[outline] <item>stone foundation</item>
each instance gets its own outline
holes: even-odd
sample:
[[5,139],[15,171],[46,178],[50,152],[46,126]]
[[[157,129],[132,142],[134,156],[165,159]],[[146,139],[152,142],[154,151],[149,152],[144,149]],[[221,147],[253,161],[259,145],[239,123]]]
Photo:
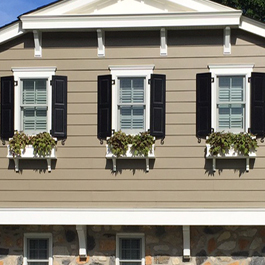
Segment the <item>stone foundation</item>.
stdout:
[[53,265],[76,265],[80,264],[89,265],[115,265],[116,245],[116,233],[143,233],[145,236],[145,261],[146,265],[179,265],[183,264],[192,265],[265,265],[265,227],[190,227],[191,241],[191,256],[190,260],[183,260],[182,256],[183,250],[182,227],[178,226],[87,226],[87,251],[88,255],[86,259],[83,259],[78,256],[79,246],[78,237],[75,226],[0,226],[0,265],[23,265],[23,241],[24,233],[34,233],[48,232],[53,234]]

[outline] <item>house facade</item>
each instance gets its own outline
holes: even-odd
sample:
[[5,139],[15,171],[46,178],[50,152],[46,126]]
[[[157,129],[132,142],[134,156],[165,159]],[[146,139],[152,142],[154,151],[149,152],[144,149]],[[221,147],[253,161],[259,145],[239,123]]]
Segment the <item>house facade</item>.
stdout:
[[[95,0],[62,0],[21,15],[17,21],[0,28],[1,125],[0,172],[0,265],[75,265],[79,264],[104,265],[144,265],[215,264],[252,265],[265,264],[265,146],[263,142],[265,131],[265,24],[241,16],[242,12],[205,0],[140,0],[99,1]],[[206,139],[212,132],[253,133],[257,140],[258,148],[245,155],[236,152],[213,155],[206,144]],[[156,140],[147,154],[126,153],[117,156],[107,144],[108,139],[121,131],[128,135],[136,135],[147,131]],[[40,148],[44,144],[44,153],[36,153],[35,144]],[[52,138],[58,143],[53,147]]]

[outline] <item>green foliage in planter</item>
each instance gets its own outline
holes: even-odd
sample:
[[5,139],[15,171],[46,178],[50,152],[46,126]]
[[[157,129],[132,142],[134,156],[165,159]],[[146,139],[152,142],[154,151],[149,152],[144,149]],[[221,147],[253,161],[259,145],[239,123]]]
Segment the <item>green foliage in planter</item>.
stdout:
[[118,157],[124,155],[125,155],[128,150],[128,144],[132,144],[132,151],[134,155],[142,155],[147,156],[149,151],[151,151],[152,147],[154,143],[154,138],[147,132],[143,132],[136,135],[135,136],[131,135],[127,135],[123,132],[122,131],[118,131],[113,134],[107,141],[107,143],[110,147],[111,152]]
[[32,137],[27,135],[23,132],[20,132],[16,131],[12,139],[10,139],[9,144],[10,151],[11,151],[13,156],[21,156],[21,150],[25,151],[26,146],[28,145],[32,145],[34,149],[34,154],[38,154],[40,156],[45,156],[50,155],[52,148],[54,148],[56,144],[55,140],[54,140],[50,134],[46,132],[37,134],[36,136],[32,136]]
[[152,136],[147,132],[143,132],[136,135],[134,136],[132,142],[132,146],[133,154],[136,155],[141,155],[148,156],[149,151],[153,150],[152,149],[152,145],[153,145],[155,141],[153,136]]
[[107,142],[110,146],[111,151],[114,155],[118,156],[125,155],[128,149],[128,145],[131,140],[131,138],[127,137],[127,136],[124,132],[120,131],[116,131],[107,141]]
[[10,139],[9,144],[10,151],[11,151],[13,156],[20,156],[21,154],[21,150],[25,150],[26,145],[29,145],[30,143],[30,139],[26,134],[22,132],[20,133],[17,131],[16,131],[12,139]]
[[258,147],[256,138],[252,135],[248,133],[243,133],[235,134],[228,132],[229,133],[221,132],[215,132],[211,134],[210,135],[206,141],[206,143],[210,144],[210,152],[212,155],[223,154],[227,153],[232,146],[238,153],[245,155],[249,155],[250,151],[254,150]]
[[31,143],[33,146],[35,155],[37,154],[40,156],[47,156],[51,154],[51,150],[55,147],[56,143],[55,141],[49,133],[45,132],[44,132],[36,135],[31,138]]
[[236,134],[234,138],[233,146],[236,151],[237,149],[239,153],[244,155],[248,155],[250,151],[256,151],[256,149],[258,146],[256,138],[256,137],[252,136],[254,135],[241,133],[240,134]]

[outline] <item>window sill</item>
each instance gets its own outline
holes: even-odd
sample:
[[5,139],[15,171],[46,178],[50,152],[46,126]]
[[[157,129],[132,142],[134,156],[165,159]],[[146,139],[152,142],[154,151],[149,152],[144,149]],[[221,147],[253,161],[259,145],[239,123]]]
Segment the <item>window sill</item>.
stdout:
[[249,159],[251,158],[255,158],[256,156],[256,151],[254,151],[250,152],[248,156],[240,154],[232,148],[227,152],[228,153],[222,154],[212,155],[210,152],[210,144],[206,144],[206,159],[212,159],[213,161],[213,170],[215,173],[216,169],[216,159],[245,159],[246,161],[246,171],[249,172]]
[[119,159],[145,159],[146,161],[146,172],[149,172],[149,159],[155,159],[155,156],[154,151],[155,147],[154,143],[152,146],[152,150],[148,153],[148,156],[140,155],[135,155],[133,154],[131,149],[132,145],[130,143],[128,146],[128,149],[125,155],[121,156],[118,157],[111,152],[109,145],[106,145],[106,158],[108,159],[112,159],[113,165],[113,170],[115,173],[117,169],[116,164],[116,160]]
[[14,155],[14,157],[11,151],[10,152],[9,144],[7,147],[7,158],[12,159],[14,159],[15,165],[15,171],[18,172],[19,172],[19,160],[22,159],[46,159],[47,163],[48,172],[51,172],[51,159],[57,159],[56,154],[56,147],[55,147],[51,150],[51,154],[48,156],[39,156],[38,154],[34,154],[34,149],[32,145],[26,146],[25,151],[21,150],[21,155]]

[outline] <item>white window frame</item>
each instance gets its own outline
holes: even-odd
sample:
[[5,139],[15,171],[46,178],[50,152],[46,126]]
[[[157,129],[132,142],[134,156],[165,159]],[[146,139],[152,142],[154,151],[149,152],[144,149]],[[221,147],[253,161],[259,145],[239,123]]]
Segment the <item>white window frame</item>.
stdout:
[[52,251],[52,234],[50,233],[25,233],[24,236],[24,252],[23,265],[29,265],[32,263],[28,262],[28,239],[48,239],[48,265],[52,265],[53,264]]
[[56,69],[56,67],[45,67],[27,68],[21,67],[23,68],[12,68],[13,76],[14,74],[14,79],[16,86],[15,85],[14,108],[14,130],[21,131],[23,131],[22,117],[21,113],[22,91],[22,80],[25,79],[47,79],[47,107],[48,105],[47,114],[47,132],[51,132],[50,131],[52,127],[52,92],[52,88],[51,84],[52,76],[55,75]]
[[132,239],[137,238],[141,239],[141,260],[138,261],[141,262],[141,265],[145,265],[145,237],[143,233],[118,233],[116,236],[116,259],[115,265],[120,265],[120,239]]
[[147,132],[150,128],[150,85],[148,81],[149,80],[151,79],[151,73],[152,75],[154,69],[154,65],[141,65],[135,66],[131,65],[133,66],[109,66],[109,70],[111,71],[112,79],[113,81],[114,79],[114,83],[112,86],[112,128],[116,131],[120,130],[119,129],[119,115],[118,110],[119,84],[119,78],[126,77],[130,78],[134,78],[138,77],[141,78],[145,78],[145,85],[144,83],[145,91],[145,103],[144,101],[145,109],[145,122],[144,127]]
[[[216,106],[217,106],[218,89],[218,77],[223,76],[244,76],[245,78],[245,113],[244,128],[242,132],[247,132],[250,127],[250,87],[249,78],[251,78],[251,74],[253,71],[254,66],[253,64],[249,64],[247,65],[209,65],[208,67],[212,75],[213,80],[212,85],[211,112],[212,110],[211,124],[214,131],[218,131],[218,110]],[[235,131],[231,130],[229,131],[233,132]]]

